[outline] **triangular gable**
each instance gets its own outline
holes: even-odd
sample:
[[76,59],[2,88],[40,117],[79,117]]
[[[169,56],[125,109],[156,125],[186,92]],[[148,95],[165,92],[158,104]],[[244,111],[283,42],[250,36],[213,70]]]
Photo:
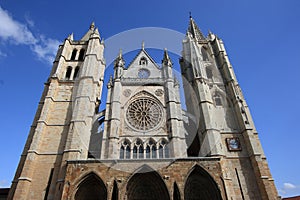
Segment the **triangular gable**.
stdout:
[[127,69],[124,70],[124,74],[123,77],[126,78],[139,78],[138,75],[139,70],[144,69],[148,70],[150,73],[149,77],[147,78],[158,78],[162,77],[161,69],[160,68],[156,63],[152,57],[144,50],[146,49],[141,49],[139,53],[137,55],[129,65]]

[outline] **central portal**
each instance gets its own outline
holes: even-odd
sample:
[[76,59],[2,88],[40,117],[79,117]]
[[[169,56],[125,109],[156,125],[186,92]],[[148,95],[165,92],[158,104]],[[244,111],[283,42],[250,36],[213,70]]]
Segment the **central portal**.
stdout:
[[157,172],[153,171],[149,171],[151,172],[140,172],[133,175],[129,181],[126,190],[127,188],[127,194],[128,200],[161,200],[170,199],[168,191],[166,185]]

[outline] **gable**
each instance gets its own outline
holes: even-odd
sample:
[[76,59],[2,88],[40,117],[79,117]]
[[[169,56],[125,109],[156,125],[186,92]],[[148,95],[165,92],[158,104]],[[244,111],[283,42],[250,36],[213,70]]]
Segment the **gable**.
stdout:
[[124,69],[124,71],[123,78],[160,78],[162,77],[162,73],[160,68],[144,49],[141,49],[141,50],[130,64],[127,69]]

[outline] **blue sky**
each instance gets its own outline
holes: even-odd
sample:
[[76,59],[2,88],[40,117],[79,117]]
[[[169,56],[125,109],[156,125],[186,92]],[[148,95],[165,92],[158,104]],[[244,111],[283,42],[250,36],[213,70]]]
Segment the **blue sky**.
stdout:
[[[67,0],[63,1],[54,0],[50,1],[34,1],[0,0],[0,7],[0,122],[1,132],[0,155],[2,161],[0,165],[0,188],[9,186],[14,174],[32,122],[43,88],[43,83],[47,80],[51,67],[51,63],[58,46],[69,34],[73,32],[75,39],[79,39],[87,30],[91,22],[95,21],[102,37],[109,40],[114,35],[127,30],[144,27],[158,27],[171,29],[184,34],[187,28],[190,10],[194,19],[205,34],[210,30],[223,39],[232,64],[250,109],[274,179],[280,194],[284,196],[300,195],[300,165],[299,152],[300,132],[296,125],[299,123],[298,116],[300,112],[300,96],[299,92],[300,84],[300,53],[299,44],[300,28],[299,24],[300,14],[300,0],[267,0],[263,1],[229,0],[201,1],[203,0],[171,1],[167,0],[163,1],[154,0],[150,1],[95,1],[79,2]],[[107,52],[116,55],[118,52]]]

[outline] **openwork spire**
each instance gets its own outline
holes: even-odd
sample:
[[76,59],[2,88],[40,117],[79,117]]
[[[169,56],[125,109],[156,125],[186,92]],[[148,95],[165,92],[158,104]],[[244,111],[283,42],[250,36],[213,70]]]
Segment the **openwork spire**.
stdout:
[[206,40],[206,39],[201,31],[193,19],[191,15],[190,16],[190,20],[189,24],[188,31],[193,37],[194,38],[199,41],[202,40]]

